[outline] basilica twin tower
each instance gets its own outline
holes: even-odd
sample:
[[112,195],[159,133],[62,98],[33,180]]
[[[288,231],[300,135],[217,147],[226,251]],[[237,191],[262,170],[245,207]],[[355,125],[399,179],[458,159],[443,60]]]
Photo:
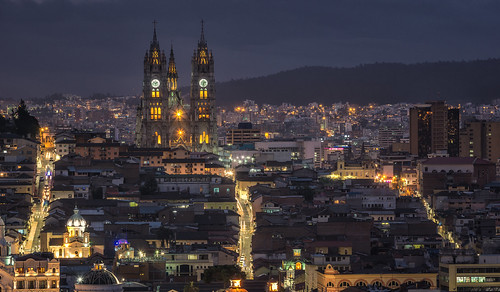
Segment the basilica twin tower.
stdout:
[[217,127],[215,111],[215,90],[214,63],[212,54],[208,49],[204,34],[203,24],[202,22],[201,36],[192,58],[190,98],[190,107],[185,105],[178,88],[178,76],[174,57],[173,48],[171,48],[168,63],[165,53],[160,48],[156,33],[156,27],[154,27],[153,39],[144,59],[144,69],[143,92],[137,114],[136,131],[136,146],[142,148],[172,148],[183,147],[188,150],[196,152],[217,152]]

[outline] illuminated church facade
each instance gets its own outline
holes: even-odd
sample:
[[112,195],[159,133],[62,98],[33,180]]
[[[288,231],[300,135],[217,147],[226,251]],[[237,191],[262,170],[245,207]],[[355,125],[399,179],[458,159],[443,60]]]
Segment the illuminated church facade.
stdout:
[[202,22],[201,36],[192,58],[191,69],[190,106],[185,104],[178,88],[178,75],[175,62],[173,48],[171,47],[169,59],[160,48],[155,27],[152,41],[144,59],[144,68],[143,91],[137,113],[135,144],[141,148],[175,148],[182,147],[190,151],[217,153],[217,127],[215,111],[215,91],[214,62],[212,54],[208,49],[204,34],[203,24]]

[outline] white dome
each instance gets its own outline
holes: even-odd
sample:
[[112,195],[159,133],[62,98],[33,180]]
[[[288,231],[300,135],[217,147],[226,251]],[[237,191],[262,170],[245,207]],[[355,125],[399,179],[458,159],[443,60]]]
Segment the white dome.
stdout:
[[75,205],[74,213],[69,219],[67,222],[67,226],[70,227],[85,227],[86,225],[86,220],[80,215],[79,211]]

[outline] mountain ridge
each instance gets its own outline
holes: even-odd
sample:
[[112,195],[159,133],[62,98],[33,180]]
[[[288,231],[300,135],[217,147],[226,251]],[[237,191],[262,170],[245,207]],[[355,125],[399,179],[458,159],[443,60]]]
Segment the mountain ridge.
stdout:
[[279,72],[264,76],[232,80],[218,83],[216,96],[218,105],[235,105],[247,99],[254,100],[258,103],[279,104],[286,102],[294,104],[306,104],[312,102],[330,104],[342,101],[358,104],[367,104],[372,102],[381,104],[403,102],[420,102],[436,99],[444,99],[451,103],[457,103],[471,101],[485,103],[490,103],[492,99],[500,98],[500,59],[496,58],[482,60],[462,61],[444,61],[407,64],[390,62],[380,62],[349,67],[307,66]]

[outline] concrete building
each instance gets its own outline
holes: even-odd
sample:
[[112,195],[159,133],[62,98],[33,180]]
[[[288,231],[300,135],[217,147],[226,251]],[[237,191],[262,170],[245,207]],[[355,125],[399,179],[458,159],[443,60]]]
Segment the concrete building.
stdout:
[[500,122],[476,121],[465,123],[465,124],[460,134],[460,157],[476,157],[487,160],[496,164],[500,156],[500,138]]
[[374,161],[349,162],[341,161],[337,161],[337,168],[332,174],[334,178],[347,179],[374,179],[376,176],[376,169]]
[[320,292],[338,292],[352,286],[365,287],[369,285],[379,287],[386,287],[390,289],[397,289],[403,284],[411,284],[421,282],[425,283],[430,289],[435,289],[437,286],[437,273],[389,273],[381,271],[378,273],[355,273],[351,272],[347,273],[341,273],[329,264],[323,269],[314,270],[315,266],[306,266],[306,287],[305,291],[311,291],[315,289]]
[[475,185],[481,187],[490,182],[496,180],[495,168],[494,164],[478,158],[446,157],[435,157],[420,162],[417,167],[418,184],[417,189],[422,195],[429,195],[438,190],[447,190],[451,187],[463,186],[467,188],[473,188]]
[[446,151],[452,156],[458,156],[458,140],[459,118],[459,112],[455,109],[448,109],[448,105],[443,101],[433,101],[423,105],[416,106],[410,109],[410,153],[421,157],[425,157],[429,154],[441,151]]
[[239,123],[238,128],[234,129],[229,129],[226,134],[226,143],[229,145],[249,143],[257,142],[262,140],[262,134],[260,129],[254,129],[251,123]]
[[40,254],[31,254],[17,258],[15,263],[14,286],[15,291],[30,291],[53,292],[59,292],[60,270],[60,264],[57,260],[48,255]]
[[500,266],[499,255],[480,255],[478,259],[470,260],[470,257],[458,257],[443,259],[442,256],[439,271],[439,278],[440,288],[445,291],[496,291],[500,290]]

